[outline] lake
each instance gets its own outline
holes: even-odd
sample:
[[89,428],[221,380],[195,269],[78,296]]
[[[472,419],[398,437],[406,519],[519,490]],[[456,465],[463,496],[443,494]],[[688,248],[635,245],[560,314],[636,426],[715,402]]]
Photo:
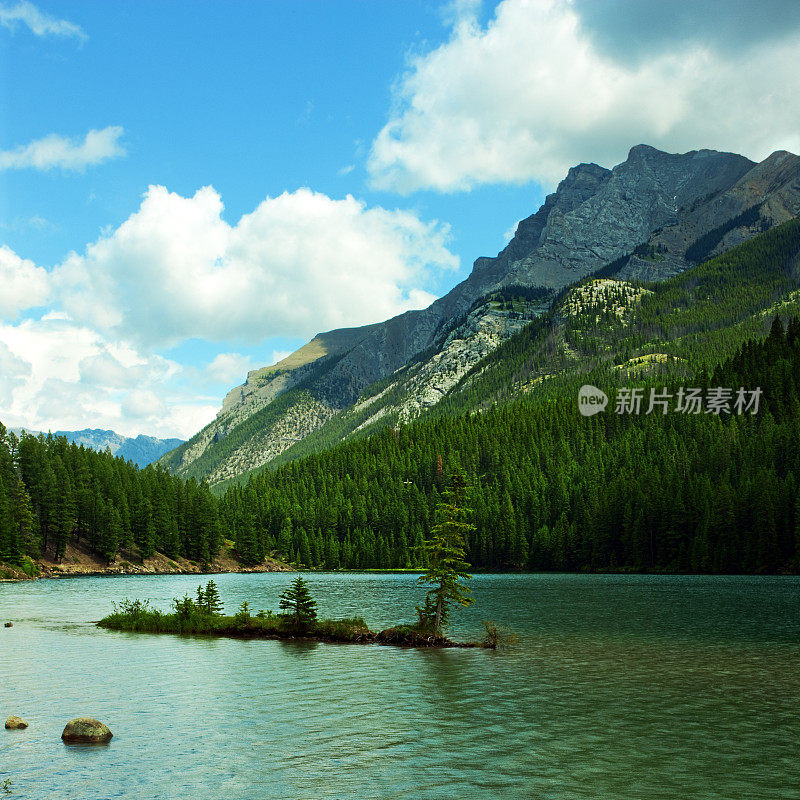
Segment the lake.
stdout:
[[[142,597],[167,610],[173,597],[195,592],[199,576],[119,576],[0,584],[0,621],[13,620],[14,628],[0,628],[0,716],[20,715],[31,724],[26,731],[0,731],[0,781],[11,779],[14,798],[77,800],[188,798],[195,800],[316,800],[320,798],[535,798],[539,800],[720,800],[800,797],[800,578],[792,577],[538,575],[477,575],[472,583],[477,605],[455,613],[450,635],[461,640],[480,638],[482,619],[492,619],[515,630],[520,640],[510,651],[401,649],[392,647],[193,638],[102,631],[90,623],[109,612],[113,600]],[[374,630],[411,618],[422,593],[413,576],[327,573],[306,576],[323,616],[363,615]],[[276,608],[292,574],[213,575],[229,614],[246,598],[254,608]],[[94,716],[109,725],[115,736],[108,746],[65,746],[59,738],[66,721],[75,716]]]

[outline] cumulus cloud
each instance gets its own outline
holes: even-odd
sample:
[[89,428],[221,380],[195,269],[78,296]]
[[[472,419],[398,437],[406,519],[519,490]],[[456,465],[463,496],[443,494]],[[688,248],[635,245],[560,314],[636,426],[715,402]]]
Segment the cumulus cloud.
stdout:
[[0,5],[0,23],[13,31],[21,23],[37,36],[53,35],[58,36],[75,37],[83,41],[88,37],[79,25],[60,19],[41,11],[32,3],[23,0],[15,5]]
[[[449,40],[435,50],[410,57],[407,72],[398,80],[390,119],[373,142],[367,165],[374,187],[407,193],[418,189],[465,190],[484,183],[538,181],[552,186],[575,163],[591,160],[609,166],[622,161],[631,145],[643,142],[675,152],[705,147],[736,151],[760,160],[776,149],[800,150],[796,121],[800,115],[800,75],[796,68],[800,39],[797,25],[774,26],[743,48],[725,45],[746,33],[743,28],[730,29],[728,37],[684,38],[678,35],[689,27],[676,27],[673,36],[649,34],[660,43],[643,57],[623,56],[605,12],[606,4],[565,0],[503,0],[486,26],[479,23],[473,3],[458,5]],[[665,16],[673,13],[673,4],[660,4]]]
[[[448,228],[436,222],[424,222],[413,212],[369,207],[349,196],[339,201],[306,189],[267,199],[233,226],[224,220],[221,197],[209,186],[186,198],[159,187],[150,187],[138,210],[116,228],[107,231],[81,254],[73,253],[49,272],[0,246],[0,416],[5,424],[36,429],[80,429],[88,425],[113,429],[124,434],[191,435],[213,418],[221,399],[211,393],[242,381],[255,366],[246,350],[234,351],[230,343],[261,345],[268,336],[309,338],[320,330],[377,321],[412,308],[425,307],[435,298],[424,289],[431,270],[457,268],[458,260],[447,248]],[[156,354],[162,349],[195,338],[218,344],[220,352],[203,368],[183,366]],[[32,314],[29,309],[45,304],[44,313]],[[276,362],[288,353],[274,351]]]
[[125,415],[136,420],[155,418],[161,418],[167,411],[166,407],[162,399],[151,390],[143,389],[135,389],[128,393],[124,398],[122,404],[122,410]]
[[22,385],[31,372],[31,364],[23,359],[17,356],[0,340],[0,397],[8,397],[18,386]]
[[14,320],[20,311],[45,304],[48,298],[50,290],[49,274],[43,268],[35,266],[32,261],[20,257],[5,245],[0,245],[0,320]]
[[42,171],[57,168],[67,171],[82,171],[88,166],[99,164],[110,159],[125,155],[125,151],[119,141],[124,132],[121,126],[110,126],[100,130],[93,129],[88,132],[82,141],[53,134],[10,150],[0,151],[0,170],[33,168]]
[[128,435],[143,433],[165,436],[182,435],[188,437],[214,417],[216,400],[200,395],[194,386],[175,387],[183,369],[177,364],[157,355],[142,354],[127,344],[110,341],[101,334],[61,313],[50,313],[39,319],[27,319],[17,324],[0,324],[0,418],[4,424],[38,430],[74,430],[90,426],[109,428]]
[[105,333],[149,347],[168,346],[192,337],[215,341],[243,340],[256,343],[271,335],[307,337],[326,329],[375,322],[413,308],[425,307],[435,298],[423,288],[431,269],[456,269],[459,261],[446,247],[449,228],[436,222],[423,222],[414,212],[369,207],[349,195],[340,201],[304,188],[266,200],[232,227],[224,220],[222,199],[211,186],[199,190],[191,197],[183,197],[160,186],[150,186],[139,209],[121,225],[89,246],[83,254],[72,253],[54,272],[53,279],[66,312]]
[[220,353],[207,365],[206,372],[211,380],[230,385],[236,382],[243,382],[247,374],[253,367],[250,357],[239,353]]

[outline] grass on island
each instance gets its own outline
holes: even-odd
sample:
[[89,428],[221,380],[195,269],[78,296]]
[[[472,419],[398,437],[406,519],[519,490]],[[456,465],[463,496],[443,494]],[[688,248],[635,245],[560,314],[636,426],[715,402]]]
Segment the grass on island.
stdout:
[[221,614],[222,605],[214,582],[210,580],[205,588],[198,587],[196,600],[187,596],[173,599],[173,612],[165,612],[151,606],[148,601],[126,599],[114,604],[114,611],[97,623],[100,627],[117,631],[273,639],[301,638],[322,641],[366,644],[373,643],[425,647],[497,647],[496,628],[492,623],[485,623],[486,637],[483,642],[457,643],[420,625],[398,625],[376,633],[370,630],[362,617],[333,620],[316,618],[316,603],[312,600],[301,578],[281,597],[281,614],[263,610],[252,613],[249,603],[244,601],[233,616]]
[[170,614],[150,606],[149,601],[125,600],[114,604],[114,612],[99,621],[97,625],[111,630],[154,633],[192,634],[243,637],[280,638],[306,637],[332,641],[359,642],[374,636],[362,618],[335,620],[316,620],[299,624],[290,615],[276,614],[271,611],[262,611],[252,614],[248,607],[240,610],[232,617],[199,609],[191,599],[192,607],[181,606],[183,601],[178,600],[176,610]]

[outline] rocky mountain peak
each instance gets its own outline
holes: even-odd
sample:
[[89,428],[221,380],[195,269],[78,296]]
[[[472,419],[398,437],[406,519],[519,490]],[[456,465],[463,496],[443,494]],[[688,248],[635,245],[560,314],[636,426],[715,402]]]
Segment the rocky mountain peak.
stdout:
[[[216,478],[232,476],[269,460],[352,405],[367,387],[410,364],[427,376],[429,361],[441,374],[446,348],[461,367],[448,368],[450,377],[460,375],[469,348],[448,344],[447,335],[476,309],[476,301],[499,291],[513,293],[512,285],[558,290],[612,263],[620,279],[657,280],[676,274],[697,260],[694,251],[724,249],[800,212],[800,158],[778,151],[759,165],[737,154],[702,149],[675,155],[641,143],[630,149],[627,160],[609,170],[593,162],[574,165],[536,212],[518,223],[513,239],[497,256],[477,258],[470,276],[426,309],[408,312],[376,325],[321,334],[282,363],[250,373],[246,384],[230,392],[217,419],[166,460],[180,474],[206,474],[194,464],[214,464]],[[512,328],[505,321],[480,331],[481,342],[494,348]]]
[[563,206],[568,204],[573,206],[587,199],[597,192],[600,187],[611,177],[612,171],[594,163],[581,163],[569,169],[567,175],[558,185],[555,195],[549,196],[554,198],[555,204]]
[[668,155],[667,153],[647,144],[639,144],[630,148],[627,158],[625,163],[633,163],[655,158],[659,158]]

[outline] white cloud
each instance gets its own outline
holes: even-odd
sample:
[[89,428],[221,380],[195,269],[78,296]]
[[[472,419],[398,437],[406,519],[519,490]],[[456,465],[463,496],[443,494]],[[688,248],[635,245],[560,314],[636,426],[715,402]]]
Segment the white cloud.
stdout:
[[10,150],[0,151],[0,170],[32,168],[39,170],[58,168],[68,171],[82,171],[88,166],[95,165],[116,157],[124,156],[126,151],[118,141],[124,132],[121,126],[110,126],[100,130],[91,129],[82,140],[71,139],[55,134],[50,135]]
[[277,350],[273,350],[270,366],[274,365],[291,355],[293,351]]
[[[159,349],[197,337],[208,342],[249,342],[258,347],[270,335],[309,338],[320,330],[381,320],[410,308],[426,306],[435,298],[423,288],[430,269],[455,268],[459,261],[446,247],[447,227],[422,221],[412,212],[369,207],[349,196],[340,201],[305,189],[268,199],[233,226],[224,221],[220,196],[209,186],[188,198],[151,186],[137,211],[116,229],[109,229],[82,254],[72,253],[49,273],[5,247],[0,249],[0,417],[5,424],[38,430],[104,427],[123,433],[189,437],[214,417],[222,397],[208,395],[242,381],[255,364],[245,350],[236,353],[227,345],[204,368],[181,366],[156,354]],[[20,311],[45,304],[41,314],[14,322]],[[276,362],[289,353],[274,351]]]
[[34,265],[32,261],[21,258],[5,245],[0,245],[0,320],[14,320],[20,311],[47,303],[50,288],[48,271]]
[[13,391],[19,386],[23,384],[31,372],[31,364],[25,360],[17,356],[0,340],[0,397],[4,398],[10,396]]
[[207,365],[206,372],[211,380],[229,385],[237,383],[243,383],[249,370],[254,369],[250,357],[239,353],[220,353]]
[[30,2],[24,0],[12,6],[4,5],[0,7],[0,23],[13,31],[19,23],[25,25],[37,36],[53,35],[58,36],[72,36],[84,41],[88,37],[79,25],[52,16],[40,10]]
[[0,420],[6,425],[38,430],[75,430],[89,426],[113,429],[128,436],[143,433],[164,436],[182,435],[188,437],[213,418],[217,407],[216,400],[203,396],[193,384],[175,389],[182,370],[177,364],[155,355],[144,355],[123,343],[109,341],[97,332],[58,313],[50,313],[37,320],[28,319],[16,324],[0,324]]
[[705,147],[736,151],[760,160],[776,149],[800,149],[796,120],[800,117],[800,74],[796,68],[800,41],[796,28],[784,37],[729,50],[707,47],[695,40],[675,40],[673,46],[631,63],[618,60],[597,46],[570,0],[503,0],[485,28],[478,23],[471,3],[457,11],[449,41],[431,52],[410,57],[409,68],[396,85],[394,110],[373,143],[367,166],[374,186],[406,193],[423,188],[444,191],[465,190],[484,183],[538,181],[552,185],[575,163],[591,160],[609,166],[623,160],[631,145],[643,142],[675,152]]
[[412,308],[425,307],[435,298],[422,288],[431,268],[456,269],[459,260],[445,247],[450,230],[437,222],[424,222],[412,212],[369,207],[350,196],[340,201],[304,188],[267,199],[232,227],[222,219],[222,199],[212,187],[204,187],[189,199],[152,185],[137,212],[86,249],[83,255],[73,253],[53,273],[60,299],[70,315],[107,334],[149,347],[166,346],[194,337],[215,341],[243,340],[256,343],[271,335],[306,337],[331,328],[377,322]]
[[122,410],[125,415],[136,420],[147,419],[154,417],[162,417],[166,412],[166,408],[163,401],[152,390],[142,389],[135,389],[125,395],[122,404]]

